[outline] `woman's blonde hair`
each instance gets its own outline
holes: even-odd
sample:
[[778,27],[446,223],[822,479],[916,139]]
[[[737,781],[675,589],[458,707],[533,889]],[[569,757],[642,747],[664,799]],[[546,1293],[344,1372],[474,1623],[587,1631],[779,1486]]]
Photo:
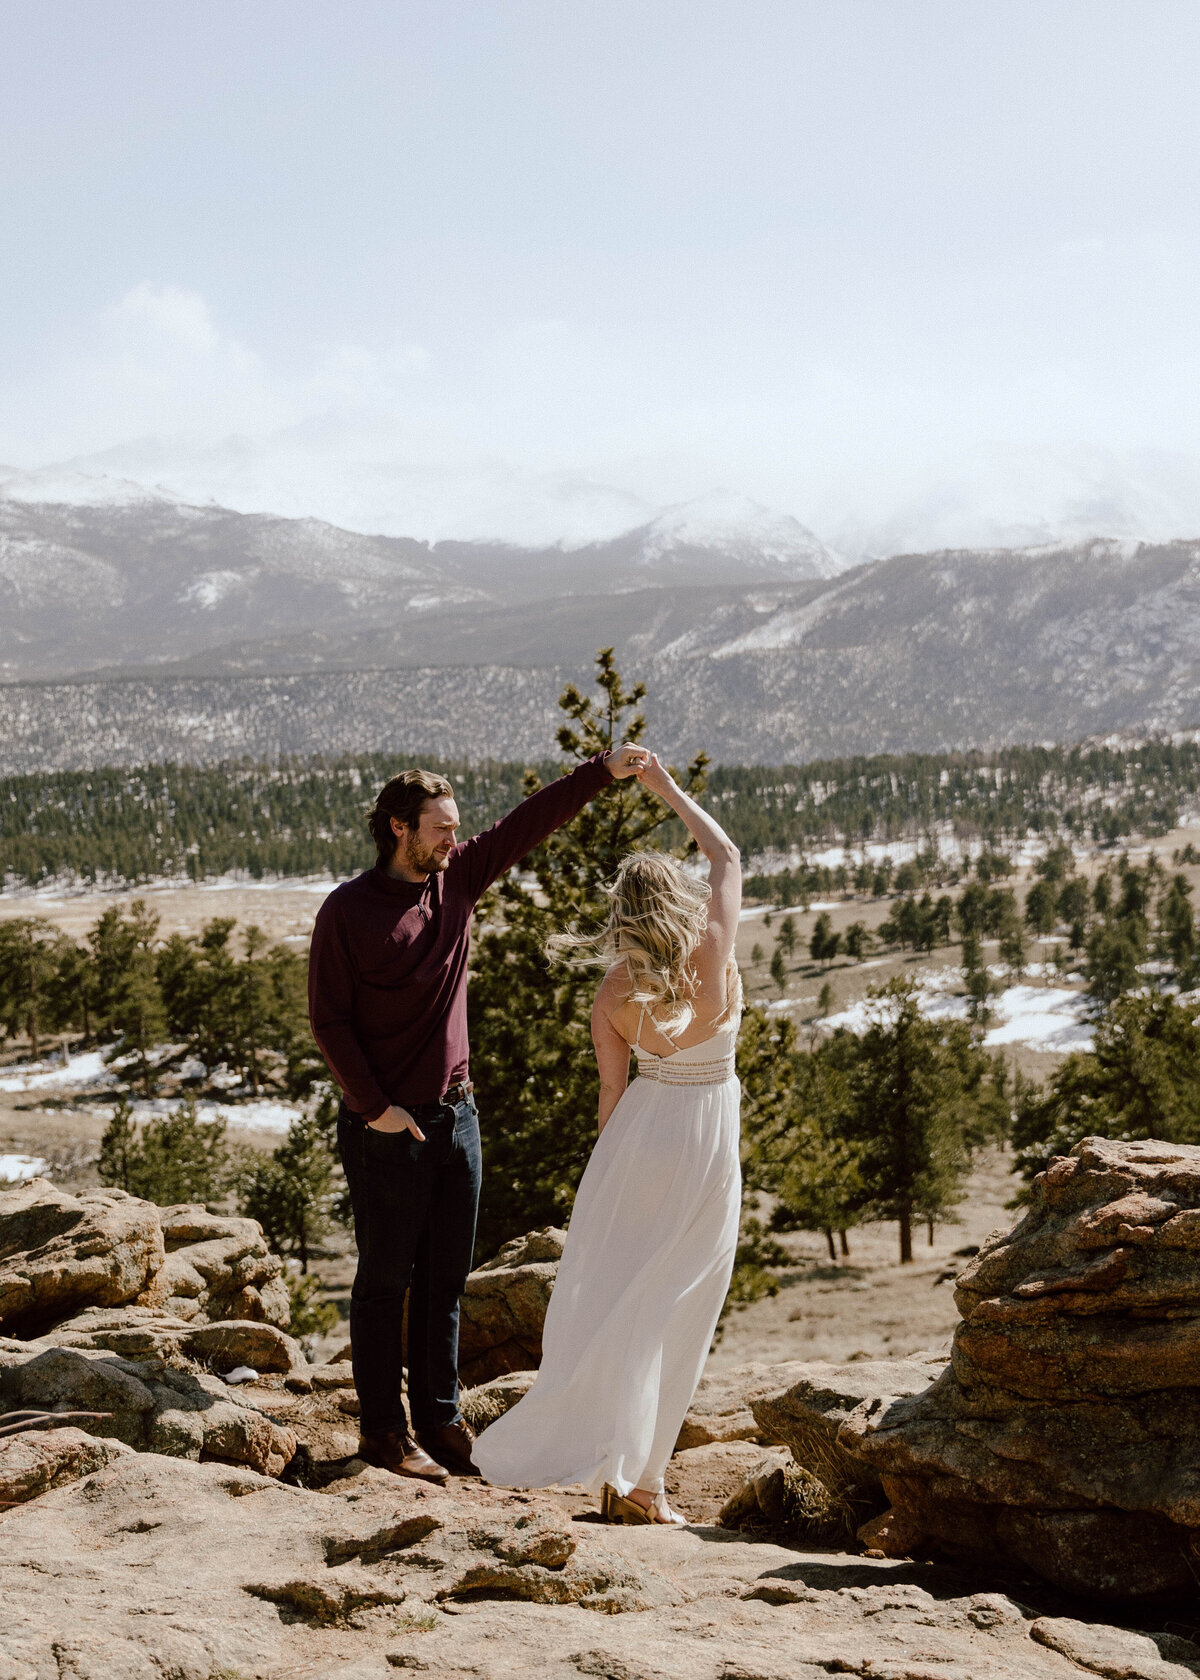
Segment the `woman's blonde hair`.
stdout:
[[612,882],[603,889],[609,901],[609,912],[603,927],[592,935],[581,934],[576,927],[548,939],[545,950],[552,961],[565,961],[574,966],[606,965],[623,958],[631,981],[630,1000],[677,1017],[686,1011],[696,988],[690,962],[705,932],[710,891],[708,884],[686,873],[671,855],[653,852],[634,852],[623,859]]

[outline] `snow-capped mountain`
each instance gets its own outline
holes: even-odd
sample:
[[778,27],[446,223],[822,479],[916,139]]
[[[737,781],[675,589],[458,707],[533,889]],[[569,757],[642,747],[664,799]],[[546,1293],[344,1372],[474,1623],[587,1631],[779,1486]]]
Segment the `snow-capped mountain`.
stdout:
[[626,488],[575,471],[538,471],[500,459],[454,435],[408,424],[388,414],[320,414],[274,434],[215,437],[149,437],[133,440],[45,469],[51,478],[70,473],[169,487],[170,498],[183,503],[214,504],[245,513],[269,511],[284,517],[314,516],[352,531],[440,541],[492,541],[521,548],[574,547],[608,539],[654,517],[659,506]]
[[[138,667],[206,657],[226,648],[269,643],[274,662],[312,659],[289,639],[308,637],[316,649],[333,637],[390,635],[391,659],[421,644],[423,619],[472,607],[502,616],[513,608],[521,635],[561,613],[552,603],[583,595],[619,595],[650,586],[682,590],[821,578],[837,567],[836,558],[796,520],[728,496],[677,507],[619,537],[579,548],[524,549],[496,542],[438,543],[349,531],[313,518],[291,519],[181,502],[169,487],[72,472],[20,473],[0,472],[0,677],[9,680],[107,668]],[[490,640],[478,613],[463,646]],[[235,658],[261,669],[262,648]]]
[[[236,739],[249,751],[316,750],[355,733],[366,687],[378,673],[436,708],[438,750],[532,752],[548,747],[553,699],[565,675],[582,678],[598,646],[614,645],[625,667],[650,681],[652,710],[672,751],[704,746],[725,759],[779,762],[825,754],[963,746],[1200,727],[1200,540],[1145,544],[1131,538],[897,555],[849,570],[799,522],[726,494],[672,507],[603,542],[535,548],[360,534],[313,518],[293,519],[179,502],[166,486],[6,473],[0,483],[0,678],[73,678],[73,685],[22,688],[19,712],[33,751],[60,712],[73,719],[84,760],[183,752],[194,715],[197,753]],[[170,749],[153,721],[168,692],[177,695]],[[277,711],[303,690],[310,726],[293,714],[283,734]],[[79,683],[86,674],[157,676],[150,684]],[[102,714],[108,745],[87,745]],[[8,692],[0,686],[0,747]]]
[[0,498],[33,505],[48,504],[85,507],[132,506],[153,502],[184,503],[186,498],[160,485],[151,485],[119,475],[83,472],[69,467],[34,470],[19,469],[0,464]]
[[748,498],[716,491],[711,495],[665,509],[656,519],[617,540],[638,545],[641,564],[664,560],[685,561],[689,556],[710,555],[767,573],[773,568],[777,577],[830,577],[843,568],[844,562],[793,516],[771,511]]

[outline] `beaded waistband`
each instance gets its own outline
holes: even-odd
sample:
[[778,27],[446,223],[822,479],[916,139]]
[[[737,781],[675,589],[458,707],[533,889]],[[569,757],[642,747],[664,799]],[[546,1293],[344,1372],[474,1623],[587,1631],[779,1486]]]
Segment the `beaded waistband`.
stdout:
[[638,1076],[660,1083],[684,1086],[721,1084],[734,1077],[736,1069],[735,1055],[731,1053],[725,1057],[709,1062],[675,1062],[671,1059],[647,1055],[638,1057]]

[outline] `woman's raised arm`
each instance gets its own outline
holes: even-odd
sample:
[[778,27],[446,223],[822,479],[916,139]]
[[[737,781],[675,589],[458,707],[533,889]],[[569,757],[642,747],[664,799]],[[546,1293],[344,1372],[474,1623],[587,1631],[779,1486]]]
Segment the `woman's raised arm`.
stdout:
[[716,962],[722,972],[732,953],[741,903],[741,868],[738,848],[713,817],[676,784],[656,755],[651,754],[649,762],[639,776],[640,783],[665,801],[683,822],[710,864],[709,882],[711,893],[707,928],[703,945],[703,957]]

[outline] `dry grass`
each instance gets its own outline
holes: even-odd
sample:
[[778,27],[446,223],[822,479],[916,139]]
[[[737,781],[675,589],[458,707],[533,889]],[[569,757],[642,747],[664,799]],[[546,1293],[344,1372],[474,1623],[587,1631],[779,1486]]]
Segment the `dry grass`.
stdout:
[[487,1393],[478,1388],[464,1390],[460,1396],[460,1409],[465,1420],[476,1433],[481,1432],[505,1413],[509,1408],[500,1395],[494,1392]]

